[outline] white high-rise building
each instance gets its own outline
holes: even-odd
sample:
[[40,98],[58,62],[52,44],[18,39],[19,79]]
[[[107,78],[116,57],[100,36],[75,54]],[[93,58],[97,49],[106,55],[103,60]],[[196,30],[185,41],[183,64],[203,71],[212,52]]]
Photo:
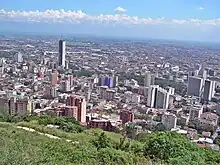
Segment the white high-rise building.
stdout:
[[216,83],[217,82],[213,81],[212,88],[212,97],[214,97],[216,90],[215,92],[216,87]]
[[50,87],[50,96],[54,97],[54,98],[58,96],[58,94],[56,88],[57,87],[52,87],[54,86]]
[[59,57],[58,62],[59,60],[59,66],[62,66],[64,69],[66,65],[65,59],[66,51],[66,42],[64,40],[60,40],[59,43]]
[[157,91],[159,87],[159,85],[153,85],[149,87],[148,90],[147,105],[147,106],[152,108],[155,107],[157,92]]
[[187,91],[188,95],[200,97],[201,95],[202,90],[203,86],[203,81],[205,81],[201,78],[192,76],[189,76],[188,81],[188,86]]
[[164,109],[168,109],[169,103],[169,99],[170,95],[165,89],[159,88],[157,95],[156,104],[156,108]]
[[23,61],[23,57],[21,53],[19,51],[15,56],[15,61],[19,63],[22,63]]
[[172,95],[176,94],[175,93],[175,88],[169,87],[168,88],[168,93]]
[[170,93],[168,93],[165,89],[161,88],[157,85],[152,85],[148,90],[147,106],[152,108],[167,109],[168,109],[169,105],[169,101]]
[[210,80],[205,80],[204,88],[203,99],[205,101],[211,101],[211,100],[215,93],[215,82]]

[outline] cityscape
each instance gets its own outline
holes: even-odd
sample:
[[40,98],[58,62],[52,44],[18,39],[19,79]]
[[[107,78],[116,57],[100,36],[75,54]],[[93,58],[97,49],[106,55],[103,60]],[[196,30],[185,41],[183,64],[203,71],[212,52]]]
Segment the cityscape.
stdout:
[[[92,9],[85,7],[88,12],[78,10],[77,4],[73,11],[67,7],[60,9],[58,2],[54,2],[54,9],[45,9],[37,3],[39,10],[28,6],[29,2],[22,1],[26,6],[25,11],[16,1],[17,7],[13,10],[6,1],[2,0],[3,7],[0,11],[0,21],[3,25],[0,29],[0,147],[0,164],[49,164],[119,164],[134,164],[138,165],[169,164],[181,165],[190,164],[220,164],[220,50],[219,29],[220,21],[217,9],[218,3],[205,7],[188,3],[174,2],[178,7],[175,11],[177,19],[167,19],[173,13],[161,8],[156,14],[148,6],[149,17],[142,13],[145,9],[139,6],[140,11],[132,9],[133,2],[126,2],[128,8],[117,7],[110,12],[108,7],[114,2],[96,5],[97,13]],[[183,12],[183,8],[190,13],[178,14],[177,10]],[[166,18],[159,17],[162,12],[167,13]],[[190,17],[195,15],[196,19],[187,19]],[[150,6],[157,5],[149,1]],[[208,11],[210,15],[201,13]],[[195,11],[191,12],[192,6]]]
[[[205,143],[208,138],[212,142],[218,133],[218,116],[220,113],[219,98],[220,100],[219,79],[219,50],[198,45],[192,46],[187,46],[183,43],[179,43],[177,47],[171,43],[161,44],[156,41],[136,42],[119,42],[110,40],[98,41],[68,41],[50,38],[41,39],[25,38],[19,40],[1,37],[1,89],[0,106],[2,110],[11,115],[23,116],[32,114],[43,115],[49,115],[73,117],[77,119],[81,124],[91,128],[100,128],[107,131],[113,131],[121,128],[123,124],[135,123],[137,127],[137,133],[140,131],[151,131],[159,124],[163,124],[164,129],[179,132],[187,135],[193,141],[197,140]],[[196,133],[207,138],[196,139],[193,138]],[[190,55],[192,51],[194,55]]]

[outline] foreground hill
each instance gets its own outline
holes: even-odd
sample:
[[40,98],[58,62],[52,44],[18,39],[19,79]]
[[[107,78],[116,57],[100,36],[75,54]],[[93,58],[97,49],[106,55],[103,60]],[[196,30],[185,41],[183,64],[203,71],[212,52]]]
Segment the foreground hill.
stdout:
[[36,132],[32,132],[28,131],[18,128],[14,125],[6,123],[0,123],[0,160],[1,164],[13,164],[17,165],[22,164],[49,164],[53,165],[58,164],[66,164],[64,165],[73,164],[98,164],[102,163],[107,164],[148,164],[149,161],[143,157],[140,157],[128,152],[114,149],[115,148],[100,148],[99,150],[91,143],[82,143],[79,136],[79,143],[73,140],[74,143],[69,142],[64,139],[56,139],[47,137],[43,134],[41,135]]
[[[181,135],[169,132],[160,132],[149,134],[144,134],[135,140],[128,139],[120,134],[112,133],[94,129],[86,129],[80,126],[76,121],[64,118],[38,117],[32,117],[21,122],[15,123],[0,122],[0,164],[13,164],[17,165],[22,164],[49,164],[53,165],[58,164],[84,164],[94,164],[115,164],[113,165],[136,164],[144,165],[151,164],[165,164],[186,165],[197,164],[201,165],[214,164],[220,164],[220,153],[210,150],[202,149]],[[48,124],[52,124],[59,125],[59,129],[48,127]]]

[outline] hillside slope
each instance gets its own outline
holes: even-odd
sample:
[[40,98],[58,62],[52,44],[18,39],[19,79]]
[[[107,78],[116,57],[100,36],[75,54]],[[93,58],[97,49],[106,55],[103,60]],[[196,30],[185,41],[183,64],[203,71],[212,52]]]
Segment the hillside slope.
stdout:
[[[89,164],[98,165],[102,164],[105,165],[139,165],[158,164],[189,165],[193,164],[205,165],[220,164],[220,153],[212,150],[204,149],[199,148],[197,145],[191,142],[184,136],[171,132],[154,132],[150,134],[146,133],[139,134],[136,138],[136,140],[131,140],[120,134],[110,132],[106,132],[98,129],[87,129],[79,125],[75,120],[61,117],[53,117],[45,116],[41,117],[31,116],[19,122],[15,123],[0,122],[0,164],[13,164],[17,165],[30,164],[47,164],[56,165],[64,164],[66,165],[70,164],[91,165]],[[50,124],[58,126],[60,128],[52,128],[47,126]]]
[[53,165],[58,164],[66,164],[64,165],[73,164],[98,164],[102,163],[107,164],[136,164],[141,163],[148,164],[148,160],[142,157],[136,156],[128,152],[112,149],[114,148],[103,148],[98,150],[90,143],[79,143],[72,144],[63,139],[53,139],[43,135],[40,135],[36,132],[32,132],[26,131],[22,129],[16,128],[16,125],[5,123],[0,123],[0,158],[1,164],[17,164],[15,165],[24,164],[49,164]]

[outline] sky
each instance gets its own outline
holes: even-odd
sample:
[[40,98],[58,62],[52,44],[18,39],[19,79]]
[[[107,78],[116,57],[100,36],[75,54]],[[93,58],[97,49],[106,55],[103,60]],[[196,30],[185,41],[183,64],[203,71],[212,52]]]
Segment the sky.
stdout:
[[126,37],[153,38],[183,40],[208,41],[215,41],[220,42],[220,0],[0,0],[0,32],[27,32],[63,34],[84,34],[105,36]]

